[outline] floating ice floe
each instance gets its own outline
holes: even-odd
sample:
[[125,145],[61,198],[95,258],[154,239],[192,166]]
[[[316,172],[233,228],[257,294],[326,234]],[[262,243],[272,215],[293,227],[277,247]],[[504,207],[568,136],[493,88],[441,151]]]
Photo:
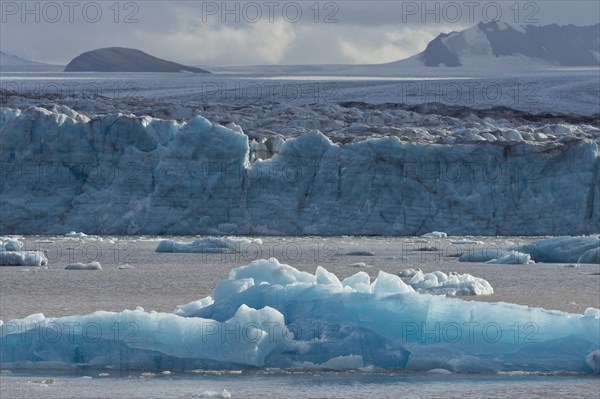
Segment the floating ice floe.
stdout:
[[422,237],[429,238],[447,238],[448,234],[444,232],[435,231],[428,233],[422,235]]
[[2,237],[0,240],[0,266],[44,266],[48,264],[48,260],[43,251],[29,250],[23,250],[24,243],[15,239]]
[[453,274],[447,275],[441,271],[437,271],[426,274],[418,270],[408,284],[418,292],[422,293],[454,295],[490,295],[494,292],[492,287],[489,282],[481,278],[475,277],[469,274]]
[[525,264],[534,263],[531,259],[530,255],[516,251],[504,250],[496,248],[488,248],[486,249],[470,252],[463,254],[459,257],[459,262],[483,262],[491,264]]
[[15,239],[2,237],[0,240],[0,249],[4,251],[20,251],[23,247],[24,244],[22,242]]
[[531,255],[527,254],[516,251],[508,251],[504,255],[499,258],[486,261],[485,263],[492,264],[531,264],[536,262],[531,260]]
[[83,263],[79,262],[73,263],[66,265],[64,269],[67,270],[101,270],[102,268],[99,262],[95,261],[88,263]]
[[471,240],[465,239],[460,239],[462,240],[457,240],[451,241],[452,244],[461,245],[484,245],[484,242],[482,241]]
[[76,237],[80,238],[87,237],[87,234],[80,232],[72,231],[66,234],[65,235],[69,237]]
[[180,307],[178,314],[148,313],[140,309],[117,313],[100,311],[84,316],[46,318],[41,313],[0,325],[0,364],[3,369],[43,367],[83,367],[164,371],[207,369],[280,368],[295,368],[309,365],[315,368],[340,368],[365,366],[422,371],[442,368],[453,372],[562,371],[589,373],[598,371],[598,352],[600,348],[600,310],[591,308],[581,315],[505,303],[472,302],[444,296],[419,294],[399,277],[381,271],[374,282],[362,271],[341,281],[335,275],[320,267],[312,275],[272,259],[257,261],[231,271],[228,279],[218,284],[214,297]]
[[398,273],[398,276],[403,277],[412,277],[419,272],[421,272],[421,269],[419,268],[410,268],[403,270]]
[[0,251],[0,266],[45,266],[48,264],[48,260],[43,252],[39,251]]
[[165,253],[230,253],[241,252],[249,245],[261,245],[262,241],[259,239],[235,238],[229,238],[207,237],[188,243],[179,242],[171,240],[161,240],[155,251]]
[[535,241],[529,244],[518,246],[515,250],[525,253],[530,254],[532,259],[537,262],[552,263],[595,263],[594,258],[597,263],[600,249],[600,237],[597,235],[590,236],[576,236],[578,237],[565,236],[557,237]]
[[350,264],[349,267],[362,268],[369,268],[373,266],[367,264],[364,262],[355,262],[357,263]]

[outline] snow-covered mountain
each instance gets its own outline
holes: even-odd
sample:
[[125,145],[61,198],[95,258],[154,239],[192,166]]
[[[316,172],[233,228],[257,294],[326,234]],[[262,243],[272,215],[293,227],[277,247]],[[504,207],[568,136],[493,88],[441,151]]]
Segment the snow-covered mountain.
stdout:
[[208,73],[208,71],[199,68],[191,67],[158,58],[136,49],[123,48],[119,47],[113,47],[99,49],[83,53],[72,60],[65,68],[65,72],[179,72]]
[[582,27],[573,25],[561,26],[555,24],[543,26],[513,26],[504,22],[479,23],[479,24],[459,32],[443,33],[430,42],[424,51],[410,58],[394,63],[400,65],[418,65],[432,67],[444,66],[449,67],[480,67],[504,65],[517,66],[565,66],[572,67],[600,65],[600,24]]
[[11,54],[5,53],[0,51],[0,67],[3,69],[7,68],[12,69],[29,68],[46,67],[51,65],[38,62],[27,60]]

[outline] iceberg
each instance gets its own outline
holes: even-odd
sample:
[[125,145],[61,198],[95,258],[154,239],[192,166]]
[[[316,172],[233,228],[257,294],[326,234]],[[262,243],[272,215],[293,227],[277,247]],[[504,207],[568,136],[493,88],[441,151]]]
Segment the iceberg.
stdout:
[[101,311],[83,316],[47,318],[40,314],[0,324],[0,365],[3,369],[41,367],[83,367],[156,370],[232,369],[249,368],[294,368],[339,369],[372,367],[422,371],[442,369],[454,372],[565,371],[584,373],[598,372],[598,355],[600,348],[600,310],[590,308],[583,314],[573,314],[505,303],[472,302],[450,297],[417,293],[399,277],[381,271],[374,281],[362,271],[341,281],[335,275],[319,266],[313,275],[272,259],[258,260],[230,271],[229,278],[220,282],[213,296],[179,307],[175,314],[127,310],[119,313]]
[[530,264],[535,262],[531,260],[531,255],[527,254],[516,251],[509,251],[499,258],[486,261],[485,263],[492,264]]
[[0,266],[45,266],[48,264],[48,260],[43,251],[33,250],[28,250],[24,249],[24,243],[14,238],[0,237]]
[[261,239],[229,238],[207,237],[188,243],[179,242],[171,240],[164,240],[160,241],[155,251],[155,252],[168,253],[229,253],[242,252],[246,247],[248,245],[252,244],[261,245],[262,243]]
[[85,263],[77,262],[66,265],[64,269],[67,270],[102,270],[100,263],[96,261],[91,261],[93,262]]
[[[436,238],[452,235],[543,235],[592,234],[600,231],[600,151],[596,134],[568,136],[568,140],[544,141],[458,141],[456,136],[421,142],[401,135],[344,137],[335,142],[316,129],[296,137],[289,137],[263,158],[250,153],[254,145],[239,126],[225,127],[197,115],[183,121],[121,114],[85,115],[63,106],[47,109],[36,107],[22,109],[0,107],[0,129],[3,178],[0,182],[0,231],[18,234],[61,234],[71,231],[93,234],[204,235],[422,235],[437,229]],[[436,115],[426,115],[419,123],[428,123],[442,120]]]
[[1,239],[0,237],[0,250],[14,252],[19,251],[23,248],[24,244],[21,241],[14,239],[2,237]]
[[444,232],[434,231],[432,232],[421,235],[424,237],[427,238],[447,238],[448,234]]
[[[600,249],[600,236],[595,235],[589,236],[576,236],[578,237],[565,236],[557,237],[535,241],[529,244],[517,247],[516,250],[525,253],[530,254],[532,259],[537,262],[552,263],[598,263],[598,252]],[[582,258],[582,262],[578,261]]]
[[481,278],[475,277],[469,274],[458,274],[452,273],[448,275],[440,271],[436,271],[431,273],[424,273],[421,271],[417,271],[408,284],[418,292],[423,293],[453,295],[490,295],[494,292],[492,287],[489,282]]
[[419,268],[410,268],[400,271],[398,274],[399,277],[413,277],[419,272],[421,272],[421,269]]
[[6,251],[2,250],[0,253],[0,266],[46,266],[48,263],[48,259],[42,251]]

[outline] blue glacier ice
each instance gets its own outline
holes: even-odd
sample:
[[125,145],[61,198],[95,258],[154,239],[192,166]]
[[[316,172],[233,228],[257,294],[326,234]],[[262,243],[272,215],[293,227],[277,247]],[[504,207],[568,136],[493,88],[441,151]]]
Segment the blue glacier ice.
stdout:
[[492,247],[470,252],[464,253],[459,257],[459,262],[483,262],[493,264],[525,264],[538,262],[549,263],[581,263],[600,264],[600,236],[596,235],[588,236],[562,236],[539,240],[509,249],[503,249]]
[[46,318],[40,314],[0,324],[0,364],[1,368],[74,367],[167,370],[254,368],[274,367],[279,368],[354,369],[369,366],[385,369],[424,370],[442,369],[454,372],[563,371],[590,373],[599,371],[598,356],[600,349],[600,310],[589,308],[581,315],[505,303],[472,302],[443,296],[418,293],[397,276],[381,272],[373,282],[363,271],[340,281],[335,275],[319,266],[313,275],[271,259],[255,261],[248,265],[231,270],[228,279],[220,282],[214,291],[214,299],[209,297],[180,307],[173,314],[146,312],[140,309],[118,313],[100,311],[88,315],[57,318]]
[[530,254],[532,259],[537,262],[554,263],[573,263],[577,262],[584,263],[600,263],[600,236],[595,235],[589,236],[581,236],[573,237],[567,236],[557,237],[535,241],[531,243],[517,247],[518,251]]
[[[63,106],[50,110],[34,107],[26,109],[0,108],[2,176],[0,183],[0,232],[34,234],[64,234],[70,231],[83,231],[89,234],[240,235],[361,235],[420,235],[434,231],[455,235],[541,235],[592,234],[600,231],[600,153],[598,141],[590,136],[567,136],[551,141],[463,140],[458,132],[446,141],[420,140],[409,135],[381,137],[350,135],[340,142],[333,142],[317,130],[282,141],[270,158],[260,159],[250,153],[256,145],[238,126],[223,127],[197,115],[184,122],[120,114],[86,116]],[[442,118],[426,114],[421,122],[443,124]],[[424,124],[420,131],[432,130]]]

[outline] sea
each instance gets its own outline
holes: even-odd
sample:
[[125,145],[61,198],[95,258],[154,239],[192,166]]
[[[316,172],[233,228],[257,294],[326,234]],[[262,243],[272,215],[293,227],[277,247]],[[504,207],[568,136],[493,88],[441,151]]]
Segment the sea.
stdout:
[[[416,237],[258,237],[261,241],[242,246],[237,253],[208,254],[202,253],[156,253],[155,249],[162,238],[190,242],[200,236],[162,237],[138,236],[19,236],[27,248],[45,250],[49,261],[47,268],[31,267],[0,267],[0,318],[5,322],[39,312],[49,317],[85,314],[99,310],[120,311],[141,306],[147,311],[172,312],[177,306],[211,295],[218,281],[227,278],[230,270],[258,259],[276,258],[281,262],[312,273],[321,265],[342,279],[362,270],[374,278],[380,270],[395,274],[409,268],[419,268],[426,272],[437,271],[467,273],[486,279],[494,289],[494,295],[460,297],[469,301],[506,302],[582,314],[588,307],[600,308],[600,264],[555,264],[501,265],[458,262],[457,254],[477,249],[502,248],[528,243],[540,237],[451,237],[444,239]],[[422,373],[367,368],[351,371],[266,370],[195,370],[187,372],[158,372],[154,370],[37,369],[0,370],[0,398],[200,398],[204,397],[333,398],[455,398],[474,397],[501,398],[524,397],[537,398],[562,397],[597,398],[600,391],[600,376],[568,373],[527,373],[523,372],[466,374],[435,371]],[[66,263],[99,261],[103,270],[64,270]],[[352,256],[347,254],[360,251],[366,255]]]

